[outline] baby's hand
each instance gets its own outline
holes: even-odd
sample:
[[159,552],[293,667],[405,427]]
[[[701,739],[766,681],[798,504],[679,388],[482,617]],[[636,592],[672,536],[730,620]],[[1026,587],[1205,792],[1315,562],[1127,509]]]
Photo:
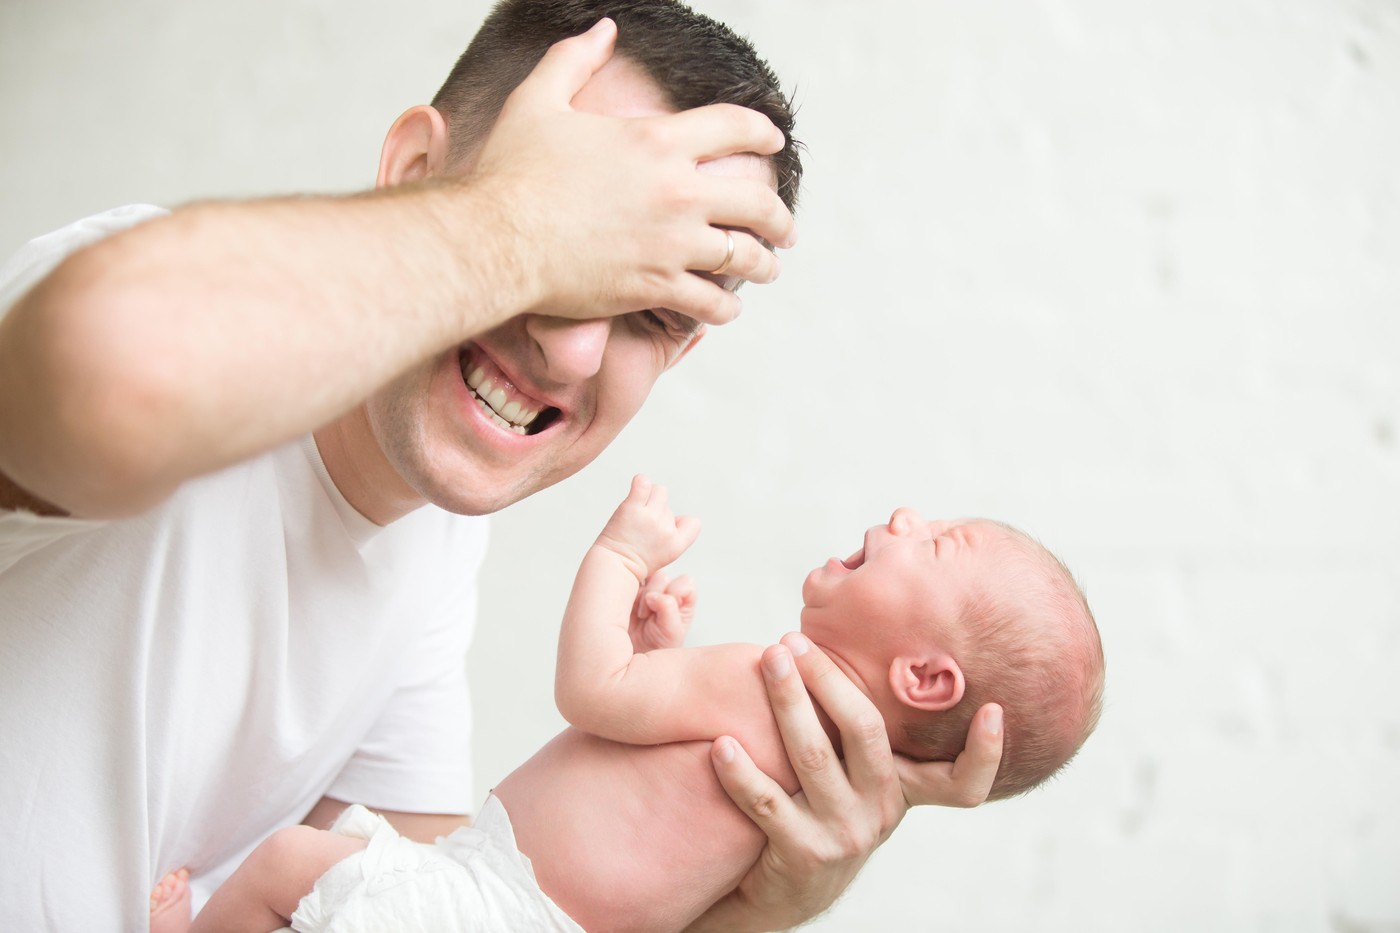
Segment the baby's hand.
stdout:
[[622,557],[641,584],[653,573],[672,563],[693,543],[699,532],[699,520],[689,516],[675,517],[667,505],[666,487],[652,484],[644,475],[634,476],[628,495],[613,514],[597,539],[597,545],[612,551]]
[[663,648],[677,648],[682,646],[694,617],[696,594],[694,584],[689,576],[683,576],[672,581],[659,571],[650,575],[641,586],[634,606],[629,631],[635,654]]

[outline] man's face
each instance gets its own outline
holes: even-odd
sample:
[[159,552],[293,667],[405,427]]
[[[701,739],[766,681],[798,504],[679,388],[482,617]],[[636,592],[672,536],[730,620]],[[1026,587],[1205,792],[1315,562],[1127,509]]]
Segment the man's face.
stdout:
[[[521,316],[417,366],[370,398],[364,410],[375,441],[407,489],[393,491],[400,501],[423,500],[466,515],[494,512],[577,472],[603,450],[641,407],[657,377],[687,349],[699,329],[693,320],[661,309],[601,320],[579,321],[536,315]],[[575,109],[620,116],[648,116],[671,111],[658,88],[632,62],[614,57],[574,98]],[[705,166],[773,181],[771,168],[758,158],[735,157]]]

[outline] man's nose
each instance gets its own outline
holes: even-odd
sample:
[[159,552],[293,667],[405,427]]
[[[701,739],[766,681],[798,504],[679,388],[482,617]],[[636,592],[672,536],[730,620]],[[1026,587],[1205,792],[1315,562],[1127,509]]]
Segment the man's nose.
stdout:
[[552,316],[528,315],[525,329],[540,350],[548,379],[563,384],[578,382],[592,377],[599,371],[611,328],[611,319],[576,320]]

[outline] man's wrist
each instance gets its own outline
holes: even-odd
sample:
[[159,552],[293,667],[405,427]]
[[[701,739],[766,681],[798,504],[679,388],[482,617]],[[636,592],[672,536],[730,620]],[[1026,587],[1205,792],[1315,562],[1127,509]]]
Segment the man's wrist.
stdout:
[[709,908],[685,928],[685,933],[773,933],[773,931],[790,930],[805,924],[811,917],[788,916],[786,921],[776,919],[772,914],[762,910],[737,888]]
[[404,187],[423,200],[424,235],[436,238],[448,254],[436,273],[450,277],[448,292],[471,297],[470,306],[461,307],[463,329],[477,334],[519,315],[539,311],[545,302],[539,267],[525,253],[525,241],[507,193],[495,190],[502,187],[473,177],[432,179]]

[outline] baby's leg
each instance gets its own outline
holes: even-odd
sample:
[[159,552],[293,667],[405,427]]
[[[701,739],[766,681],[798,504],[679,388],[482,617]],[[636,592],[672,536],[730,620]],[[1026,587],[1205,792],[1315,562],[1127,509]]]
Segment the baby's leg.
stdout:
[[189,932],[226,931],[242,933],[267,933],[287,925],[301,898],[310,892],[321,875],[348,856],[365,848],[367,841],[305,826],[291,826],[278,831],[264,840],[214,894],[195,919]]
[[190,909],[190,891],[188,885],[189,872],[183,868],[167,874],[152,892],[150,900],[150,933],[186,933],[191,924]]

